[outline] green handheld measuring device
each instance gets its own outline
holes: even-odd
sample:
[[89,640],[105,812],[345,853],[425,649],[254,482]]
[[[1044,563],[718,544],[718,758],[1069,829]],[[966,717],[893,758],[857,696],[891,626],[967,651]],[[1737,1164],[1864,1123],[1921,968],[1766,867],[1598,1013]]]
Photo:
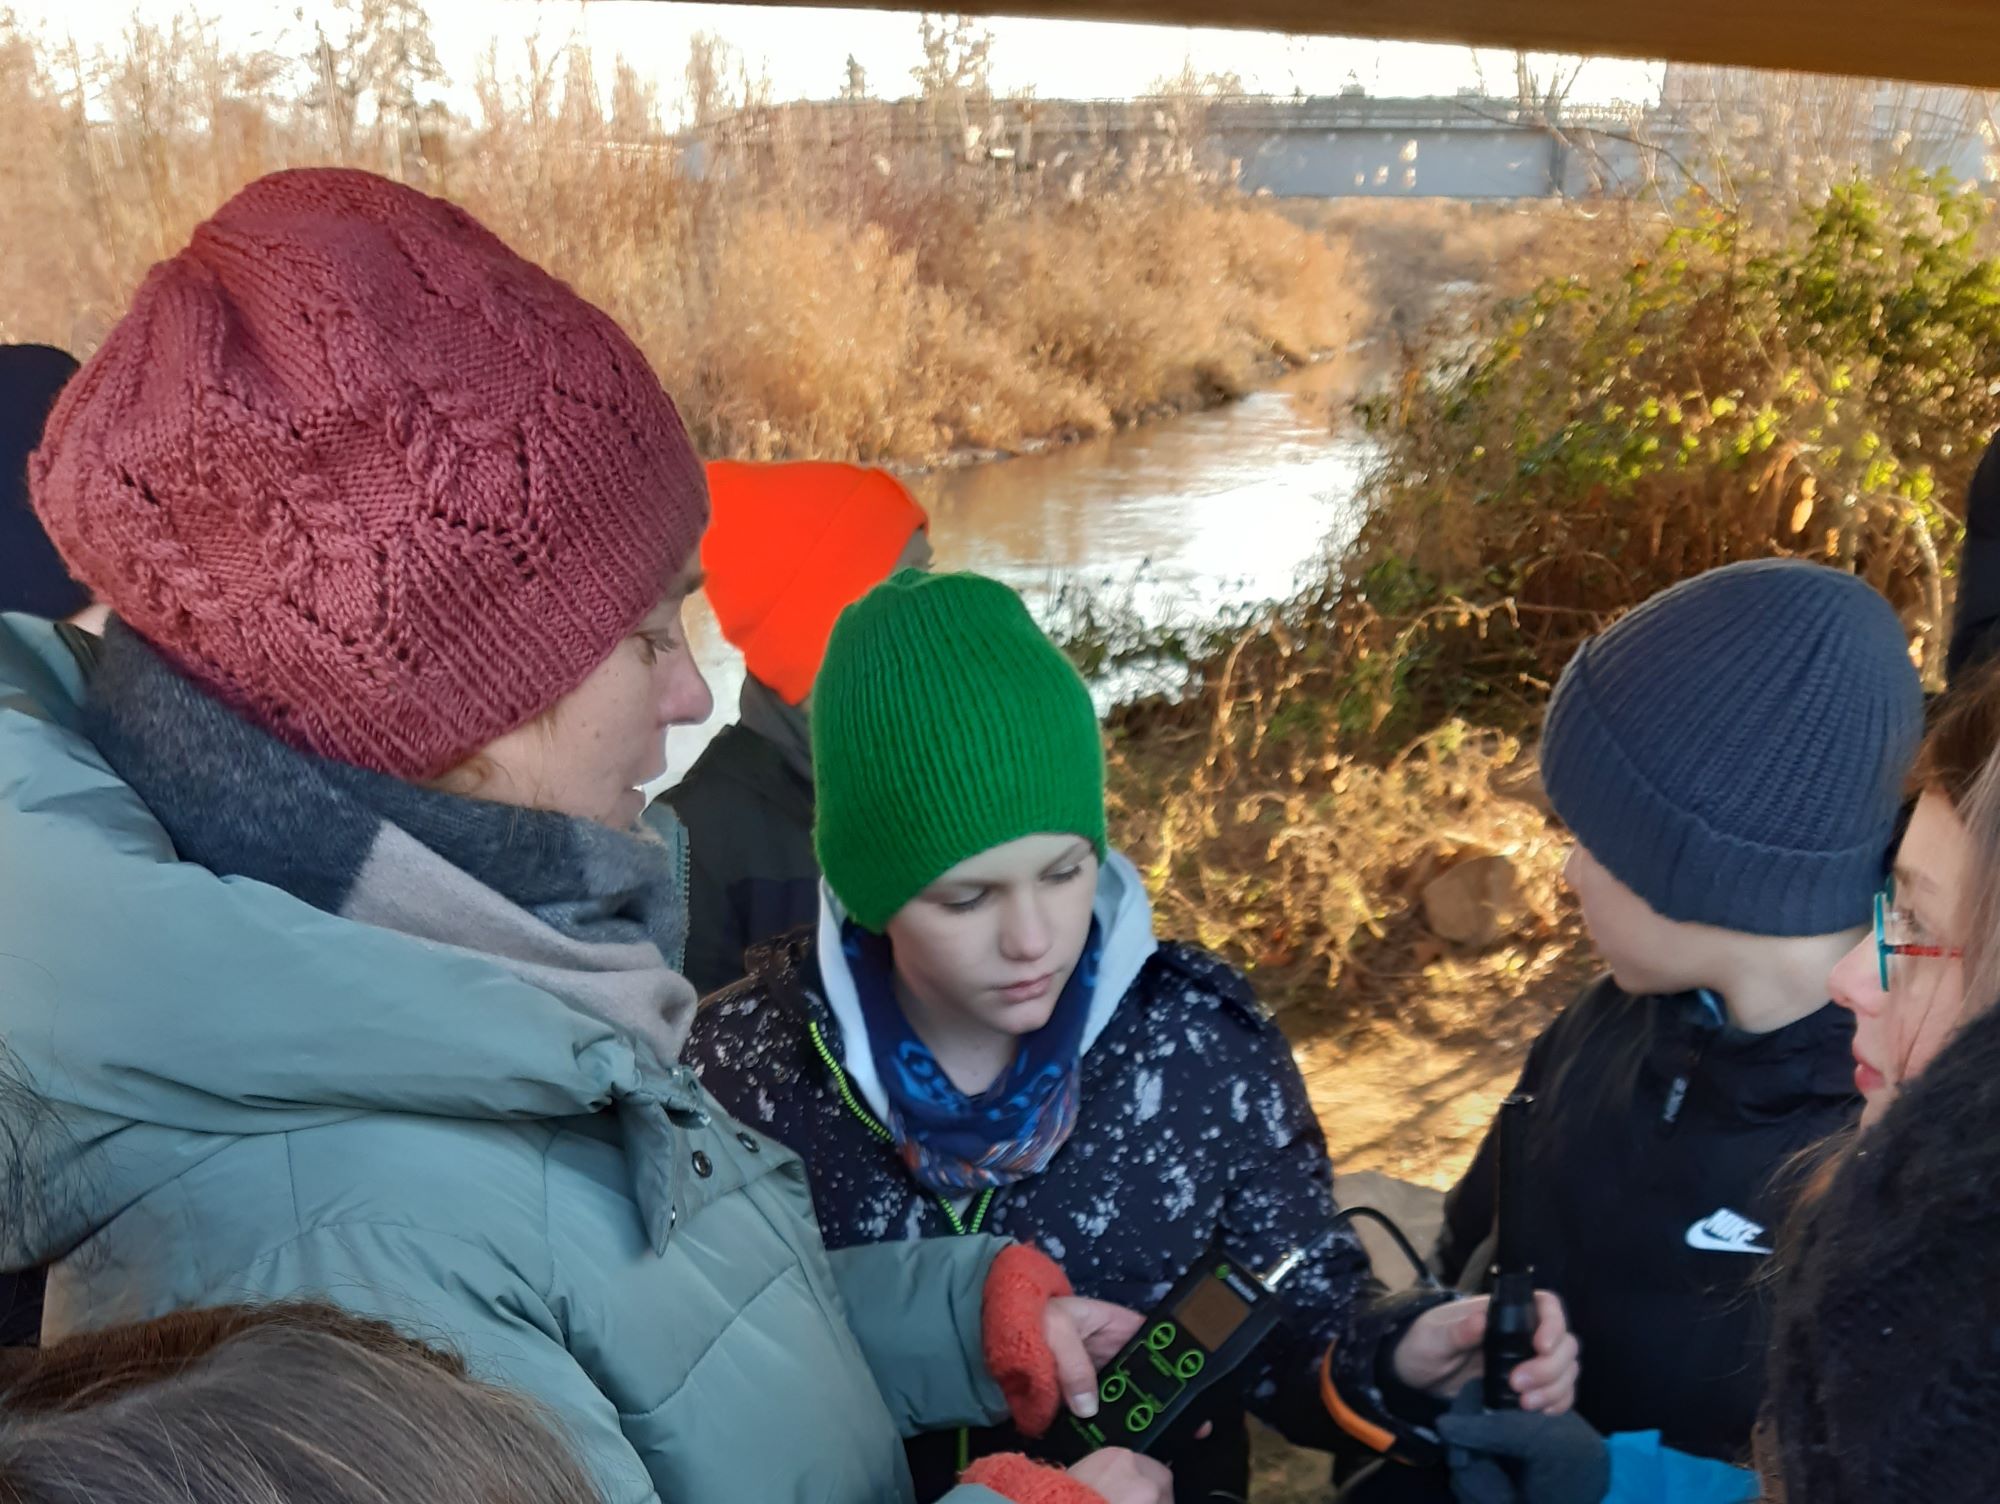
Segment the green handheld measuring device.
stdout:
[[1304,1255],[1302,1251],[1289,1256],[1263,1277],[1220,1246],[1204,1261],[1188,1271],[1147,1317],[1136,1336],[1099,1372],[1099,1413],[1088,1419],[1066,1412],[1063,1420],[1084,1452],[1117,1446],[1143,1453],[1154,1452],[1203,1394],[1234,1373],[1281,1320],[1284,1308],[1274,1289]]
[[1277,1288],[1304,1262],[1341,1235],[1356,1218],[1380,1224],[1411,1263],[1421,1284],[1436,1285],[1423,1261],[1394,1222],[1372,1207],[1350,1207],[1336,1214],[1330,1226],[1260,1275],[1248,1262],[1219,1244],[1175,1284],[1144,1320],[1136,1336],[1099,1372],[1099,1412],[1088,1420],[1065,1410],[1049,1440],[1070,1457],[1113,1446],[1151,1455],[1162,1448],[1206,1393],[1235,1376],[1287,1313]]

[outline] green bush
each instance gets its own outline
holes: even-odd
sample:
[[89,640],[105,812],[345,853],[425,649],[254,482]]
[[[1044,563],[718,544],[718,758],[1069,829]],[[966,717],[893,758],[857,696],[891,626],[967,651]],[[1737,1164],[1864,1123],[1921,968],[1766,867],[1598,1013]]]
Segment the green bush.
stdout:
[[1532,718],[1551,679],[1581,638],[1669,583],[1726,561],[1777,554],[1804,556],[1856,570],[1890,597],[1926,649],[1939,633],[1960,526],[1956,499],[2000,417],[2000,264],[1985,252],[1993,204],[1942,179],[1911,178],[1892,185],[1843,184],[1777,238],[1762,239],[1740,216],[1705,207],[1592,272],[1555,279],[1492,311],[1454,356],[1419,355],[1395,393],[1365,408],[1385,453],[1364,497],[1370,521],[1314,606],[1336,615],[1346,654],[1343,724],[1403,738],[1452,713],[1499,724]]

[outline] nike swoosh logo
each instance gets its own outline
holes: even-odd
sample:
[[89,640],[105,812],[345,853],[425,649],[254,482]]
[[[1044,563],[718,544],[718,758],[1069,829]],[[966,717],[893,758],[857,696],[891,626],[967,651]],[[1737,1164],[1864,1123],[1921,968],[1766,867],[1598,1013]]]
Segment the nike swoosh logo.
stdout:
[[1722,1208],[1690,1226],[1685,1236],[1686,1245],[1697,1250],[1740,1254],[1769,1255],[1773,1249],[1756,1241],[1766,1233],[1763,1226],[1726,1208]]

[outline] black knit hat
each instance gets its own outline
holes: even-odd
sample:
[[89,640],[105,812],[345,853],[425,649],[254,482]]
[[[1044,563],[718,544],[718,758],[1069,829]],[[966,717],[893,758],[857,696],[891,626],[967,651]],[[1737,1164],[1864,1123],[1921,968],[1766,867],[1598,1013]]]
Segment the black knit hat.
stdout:
[[92,603],[89,592],[73,579],[28,501],[27,459],[39,442],[46,417],[62,388],[79,367],[76,360],[61,350],[41,345],[0,345],[0,611],[17,611],[50,618],[70,617]]
[[1713,569],[1657,594],[1577,650],[1550,700],[1541,747],[1541,773],[1552,807],[1596,859],[1659,913],[1671,919],[1764,935],[1824,935],[1867,924],[1921,726],[1922,693],[1900,622],[1886,599],[1851,574],[1799,560],[1772,558]]
[[2000,1282],[1994,1268],[2000,1244],[2000,1010],[1991,1010],[1968,1026],[1840,1161],[1821,1195],[1803,1213],[1781,1277],[1767,1406],[1774,1457],[1789,1504],[1968,1504],[2000,1495]]

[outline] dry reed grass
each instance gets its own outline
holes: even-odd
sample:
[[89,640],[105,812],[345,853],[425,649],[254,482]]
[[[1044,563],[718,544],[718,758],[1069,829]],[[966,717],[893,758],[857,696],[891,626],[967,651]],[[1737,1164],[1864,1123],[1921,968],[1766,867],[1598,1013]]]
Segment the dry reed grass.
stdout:
[[614,313],[648,353],[708,453],[930,463],[959,450],[1008,450],[1238,394],[1272,366],[1345,344],[1365,298],[1343,246],[1203,177],[1189,165],[1101,166],[1089,197],[992,167],[924,171],[783,147],[702,182],[658,124],[652,100],[628,73],[608,107],[597,97],[590,58],[573,54],[514,84],[482,76],[476,120],[381,103],[410,93],[394,75],[373,81],[375,115],[359,121],[295,81],[313,76],[312,60],[234,54],[191,19],[163,31],[135,25],[119,50],[92,58],[55,50],[0,20],[0,216],[9,250],[0,261],[0,335],[89,351],[115,318],[147,265],[181,246],[192,227],[243,182],[283,166],[333,161],[371,168],[461,201],[512,243]]
[[1657,213],[1627,199],[1582,204],[1566,200],[1474,201],[1356,198],[1286,203],[1282,211],[1302,225],[1350,247],[1369,287],[1373,326],[1410,348],[1418,344],[1443,321],[1460,326],[1475,304],[1521,296],[1548,277],[1595,264],[1629,250],[1658,226]]

